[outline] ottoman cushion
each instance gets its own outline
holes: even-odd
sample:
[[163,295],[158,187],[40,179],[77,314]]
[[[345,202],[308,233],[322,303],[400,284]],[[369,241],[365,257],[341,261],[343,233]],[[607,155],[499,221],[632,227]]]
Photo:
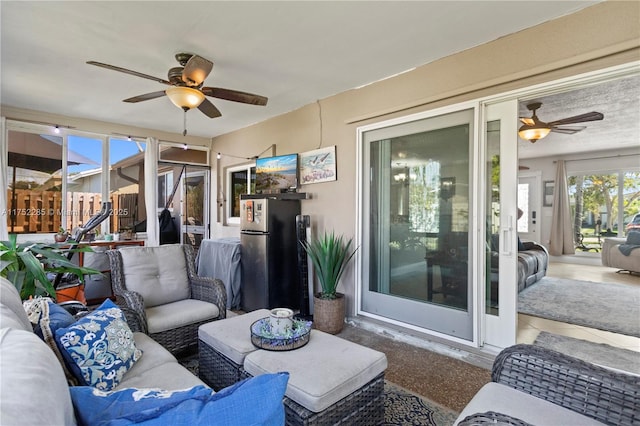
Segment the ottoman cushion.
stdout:
[[250,327],[252,323],[258,320],[269,316],[270,311],[266,309],[261,309],[255,311],[225,319],[211,322],[200,326],[198,332],[199,340],[211,347],[217,352],[221,354],[238,365],[242,365],[246,355],[258,349],[251,343],[251,336]]
[[319,413],[357,390],[385,371],[387,366],[386,354],[317,330],[312,330],[309,343],[301,348],[291,351],[281,352],[258,350],[247,355],[244,362],[244,370],[253,376],[284,371],[291,373],[285,395],[311,411]]

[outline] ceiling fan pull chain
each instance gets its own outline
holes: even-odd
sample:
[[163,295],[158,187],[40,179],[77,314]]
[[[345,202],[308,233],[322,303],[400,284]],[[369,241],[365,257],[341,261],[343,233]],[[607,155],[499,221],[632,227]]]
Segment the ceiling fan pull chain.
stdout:
[[186,125],[187,117],[187,109],[184,110],[183,128],[183,136],[186,136],[187,134],[187,127],[186,129],[187,123]]

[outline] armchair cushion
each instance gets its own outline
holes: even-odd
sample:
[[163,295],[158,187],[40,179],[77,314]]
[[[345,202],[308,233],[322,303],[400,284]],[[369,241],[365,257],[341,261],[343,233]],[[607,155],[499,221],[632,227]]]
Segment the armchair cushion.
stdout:
[[124,375],[138,359],[142,356],[142,352],[135,346],[133,335],[127,324],[122,311],[108,299],[97,309],[68,327],[56,330],[56,339],[61,349],[62,354],[77,380],[83,384],[92,386],[104,390],[110,390],[119,384]]
[[128,290],[137,292],[143,297],[145,308],[148,308],[190,298],[191,294],[188,278],[187,266],[183,248],[179,245],[166,245],[159,247],[124,247],[119,249],[122,254],[122,263],[126,285]]
[[149,333],[157,333],[198,322],[205,320],[212,320],[218,317],[220,313],[218,307],[214,304],[194,299],[186,299],[171,303],[157,306],[146,309],[146,313]]

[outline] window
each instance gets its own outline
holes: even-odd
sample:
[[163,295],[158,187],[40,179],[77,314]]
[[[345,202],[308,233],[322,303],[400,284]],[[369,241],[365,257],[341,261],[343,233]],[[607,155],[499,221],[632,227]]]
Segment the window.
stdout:
[[63,219],[62,169],[63,165],[63,136],[58,136],[9,130],[8,135],[8,166],[6,172],[7,190],[7,213],[6,217],[8,233],[52,233],[57,231],[60,227],[65,225]]
[[227,223],[239,223],[240,213],[240,194],[250,194],[255,193],[255,165],[244,165],[240,166],[231,167],[227,169],[227,176],[228,188],[227,192],[228,196],[227,201],[228,208],[227,215]]
[[[158,179],[157,191],[158,190],[157,202],[157,206],[158,210],[162,210],[165,208],[166,204],[170,197],[173,190],[174,182],[173,169],[159,174]],[[171,211],[172,205],[168,206]]]

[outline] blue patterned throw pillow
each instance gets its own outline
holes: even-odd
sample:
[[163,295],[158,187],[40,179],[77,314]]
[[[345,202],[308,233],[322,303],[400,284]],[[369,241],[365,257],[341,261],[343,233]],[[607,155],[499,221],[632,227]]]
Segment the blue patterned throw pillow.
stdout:
[[133,424],[143,424],[149,426],[180,425],[197,425],[244,426],[250,425],[273,426],[282,426],[285,421],[283,399],[290,374],[284,373],[266,374],[246,379],[216,393],[211,389],[201,385],[189,389],[172,391],[153,389],[128,388],[111,392],[107,392],[84,386],[69,387],[79,425],[98,425],[121,426]]
[[112,301],[107,299],[100,307],[68,327],[56,330],[56,340],[68,365],[80,383],[103,390],[111,390],[119,384],[125,374],[141,356],[142,352],[136,348],[132,332],[128,326],[121,310]]

